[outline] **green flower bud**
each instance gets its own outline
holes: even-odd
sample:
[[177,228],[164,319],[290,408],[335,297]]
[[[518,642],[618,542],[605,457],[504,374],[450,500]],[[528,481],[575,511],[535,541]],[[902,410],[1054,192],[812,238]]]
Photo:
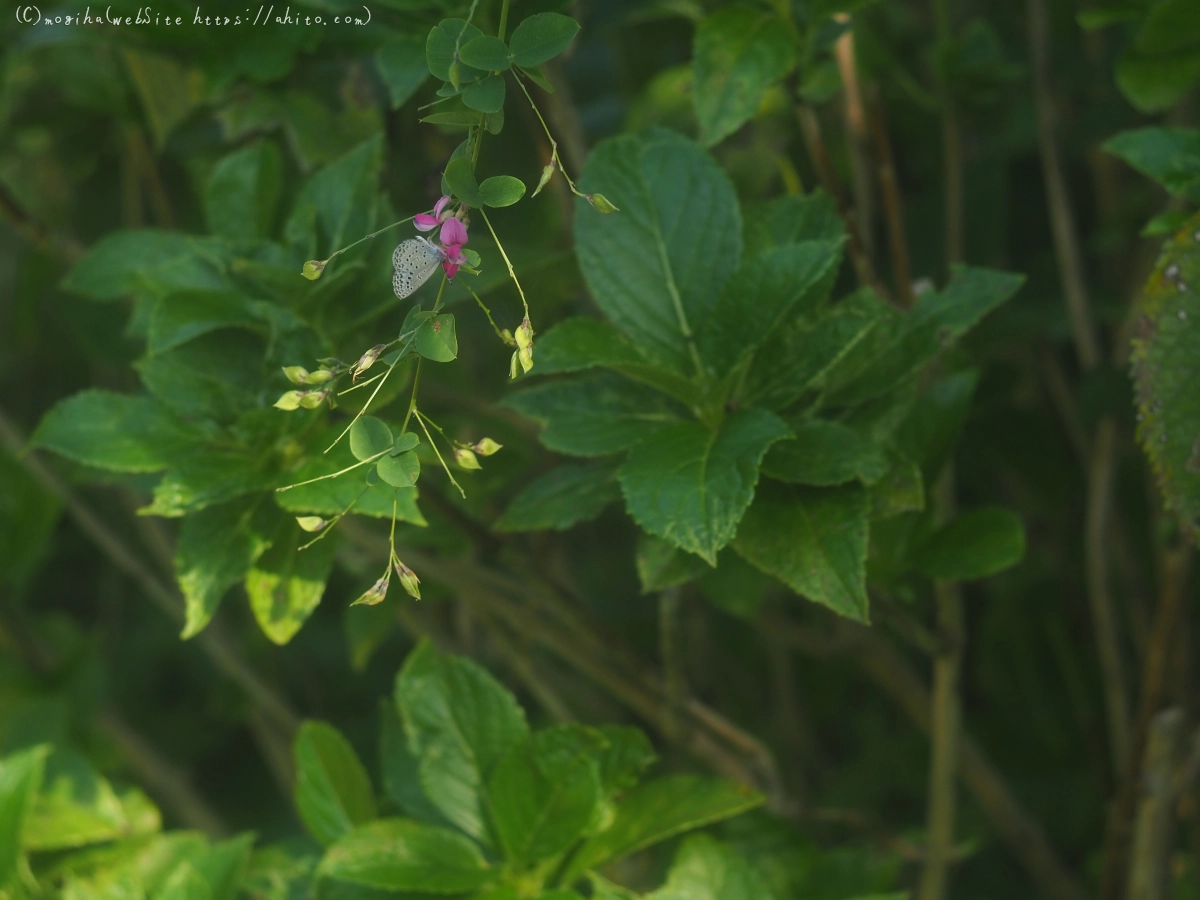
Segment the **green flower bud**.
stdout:
[[531,196],[536,197],[539,192],[549,183],[554,173],[556,167],[553,158],[543,169],[541,176],[535,190]]
[[419,586],[420,580],[414,572],[402,562],[398,559],[394,559],[394,564],[395,570],[400,580],[401,585],[408,594],[416,599],[421,599]]
[[296,522],[301,529],[307,532],[314,533],[322,530],[330,523],[318,516],[304,516],[302,517],[296,517]]
[[274,404],[276,408],[287,411],[291,411],[299,408],[302,400],[307,392],[293,390],[284,393]]
[[378,358],[387,345],[384,344],[377,344],[363,354],[354,366],[354,375],[352,380],[356,380],[358,376],[371,367]]
[[507,327],[500,332],[501,338],[506,345],[511,346],[515,346],[516,344],[513,334]]
[[290,382],[297,384],[303,384],[309,376],[309,372],[302,366],[288,366],[283,368],[283,372]]
[[307,374],[305,379],[305,383],[311,385],[317,385],[326,383],[335,377],[334,373],[328,369],[322,368]]
[[475,454],[472,450],[465,448],[457,448],[454,452],[456,461],[461,468],[471,470],[479,470],[482,468]]
[[485,437],[473,445],[473,450],[478,454],[482,456],[487,457],[492,455],[502,448],[502,446],[490,438]]
[[603,214],[611,214],[620,210],[599,192],[594,194],[584,195],[588,202],[599,212]]
[[328,260],[311,260],[304,263],[301,274],[310,281],[314,281],[321,277]]
[[310,391],[303,392],[299,402],[302,407],[306,409],[314,409],[321,405],[327,395],[325,391]]
[[375,584],[350,605],[375,605],[381,602],[386,596],[388,590],[390,577],[390,569],[386,574],[374,583]]

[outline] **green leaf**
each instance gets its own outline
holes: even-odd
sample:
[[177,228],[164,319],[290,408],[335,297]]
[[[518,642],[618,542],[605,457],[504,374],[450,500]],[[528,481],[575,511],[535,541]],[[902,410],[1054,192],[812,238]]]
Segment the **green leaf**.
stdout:
[[[480,29],[464,20],[455,17],[443,20],[431,29],[426,42],[426,59],[429,71],[436,79],[446,82],[451,81],[450,68],[455,59],[456,46],[459,50],[465,44],[482,35]],[[460,63],[459,83],[463,83],[474,80],[484,73]]]
[[302,551],[297,548],[309,540],[292,519],[288,519],[275,537],[272,545],[247,573],[244,584],[253,614],[264,634],[276,645],[287,644],[321,602],[332,567],[336,542],[331,535]]
[[608,505],[620,499],[620,491],[615,476],[615,467],[610,464],[595,465],[561,465],[531,482],[513,499],[504,513],[493,524],[492,529],[503,532],[550,530],[565,530],[581,522],[596,518]]
[[500,208],[510,206],[518,202],[524,195],[526,189],[524,183],[513,176],[501,175],[488,177],[480,186],[479,194],[482,205],[494,208]]
[[381,480],[388,484],[398,488],[406,488],[415,485],[419,477],[420,471],[420,462],[415,452],[409,451],[394,455],[386,456],[376,464],[376,470]]
[[47,746],[38,746],[0,758],[0,888],[6,887],[17,875],[17,870],[21,855],[21,836],[28,812],[42,779],[45,758],[51,749]]
[[1173,195],[1194,201],[1200,201],[1200,128],[1149,127],[1119,133],[1102,144],[1103,150],[1122,159],[1139,172],[1155,180]]
[[678,422],[680,418],[659,393],[607,373],[588,377],[554,382],[525,389],[506,398],[502,403],[543,424],[540,441],[549,449],[576,456],[604,456],[627,448],[665,427]]
[[382,819],[363,826],[343,837],[326,851],[318,869],[318,874],[332,879],[389,891],[419,891],[442,894],[457,893],[478,889],[493,879],[495,874],[475,844],[464,836],[451,830],[404,819]]
[[210,233],[233,240],[265,240],[272,235],[282,184],[282,157],[272,141],[258,141],[221,159],[213,169],[205,189],[205,212]]
[[643,593],[649,593],[693,581],[709,571],[709,567],[702,558],[679,549],[667,541],[640,531],[635,557],[636,568]]
[[521,71],[540,88],[548,93],[554,93],[554,88],[552,84],[544,74],[540,67],[520,67]]
[[393,437],[390,428],[381,420],[373,416],[365,415],[355,420],[350,428],[349,443],[351,452],[357,460],[363,461],[391,451],[394,445]]
[[[303,249],[303,256],[324,259],[374,229],[378,194],[378,177],[383,157],[382,134],[376,133],[316,172],[305,184],[296,200],[284,230],[290,244]],[[312,228],[314,221],[319,232],[314,235]]]
[[88,252],[70,271],[63,281],[64,289],[98,300],[113,300],[129,297],[155,299],[179,290],[229,289],[225,274],[226,266],[219,246],[214,240],[193,237],[176,232],[167,232],[147,229],[120,231],[107,235],[90,248]]
[[825,376],[880,324],[889,321],[892,312],[868,290],[851,295],[816,317],[814,321],[784,328],[755,355],[745,382],[743,401],[778,411],[785,410],[819,387]]
[[479,187],[475,177],[471,160],[467,157],[451,158],[444,172],[444,179],[450,193],[464,203],[477,208],[483,205],[479,195]]
[[894,449],[888,453],[889,468],[883,477],[869,487],[870,511],[870,520],[882,520],[907,512],[921,511],[925,505],[925,491],[921,468],[906,455]]
[[410,35],[398,35],[381,46],[375,55],[376,68],[390,95],[391,108],[395,110],[404,105],[424,83],[429,74],[426,58],[425,44],[418,37]]
[[969,370],[951,375],[938,381],[922,393],[897,429],[895,435],[897,447],[906,457],[921,465],[921,474],[926,482],[933,483],[951,457],[969,413],[979,375],[977,371]]
[[806,195],[786,195],[750,207],[744,213],[744,243],[748,255],[756,256],[774,248],[805,241],[825,241],[838,242],[845,239],[845,227],[833,199],[823,191],[818,189]]
[[629,726],[606,725],[598,728],[607,743],[600,751],[597,760],[602,790],[605,798],[632,788],[638,781],[643,773],[657,758],[650,741],[640,729]]
[[184,596],[186,619],[181,637],[185,639],[195,636],[208,624],[228,589],[243,579],[252,566],[268,547],[268,537],[276,529],[265,526],[264,519],[272,515],[268,507],[259,513],[260,497],[209,507],[186,517],[183,522],[174,560],[177,577]]
[[1127,45],[1118,61],[1116,72],[1117,84],[1130,102],[1142,112],[1156,112],[1165,110],[1176,103],[1200,78],[1200,14],[1192,0],[1161,0],[1149,6],[1141,28],[1134,41]]
[[[464,89],[462,96],[464,104],[471,109],[487,113],[496,113],[503,107],[505,96],[505,82],[501,76],[492,75],[471,84]],[[489,204],[485,205],[508,205],[506,204]]]
[[526,69],[539,66],[562,53],[570,43],[580,28],[579,23],[567,16],[551,12],[544,12],[527,17],[520,22],[514,31],[509,42],[513,63]]
[[1178,515],[1185,529],[1200,535],[1200,375],[1195,366],[1200,350],[1200,216],[1196,214],[1176,236],[1164,244],[1163,251],[1137,305],[1138,334],[1133,341],[1131,360],[1139,417],[1138,437],[1152,465],[1168,507]]
[[303,722],[294,741],[293,750],[296,770],[295,803],[300,816],[309,832],[322,844],[328,847],[361,825],[375,819],[377,813],[370,780],[354,749],[339,731],[327,723],[312,720]]
[[168,56],[143,52],[126,44],[120,49],[154,137],[155,147],[161,150],[175,127],[184,121],[204,96],[203,77],[199,71],[189,68]]
[[397,435],[390,455],[394,457],[413,449],[419,445],[420,441],[419,435],[412,431],[408,431]]
[[449,362],[454,360],[458,353],[458,345],[455,328],[455,317],[448,313],[430,317],[419,325],[413,339],[413,347],[422,357],[438,362]]
[[266,324],[256,310],[252,299],[233,291],[210,291],[183,291],[170,294],[155,303],[149,322],[147,338],[147,352],[152,355],[167,351],[210,332],[225,328],[244,328],[254,330],[265,330]]
[[538,732],[511,749],[498,763],[490,781],[489,790],[496,833],[509,861],[530,863],[556,856],[571,847],[593,821],[602,797],[600,778],[595,756],[604,741],[596,731],[576,725],[561,725]]
[[485,838],[487,829],[484,811],[487,807],[485,785],[499,759],[529,734],[524,714],[514,697],[483,669],[466,658],[444,656],[425,640],[410,654],[397,678],[395,695],[414,755],[419,758],[422,788],[428,799],[452,822],[472,837]]
[[697,387],[688,379],[650,363],[640,349],[608,322],[582,317],[572,317],[561,322],[539,337],[537,345],[537,365],[533,374],[544,375],[578,371],[596,367],[608,368],[636,381],[652,386],[688,404],[695,402],[699,393]]
[[636,136],[628,135],[604,140],[591,152],[580,180],[581,191],[602,190],[621,210],[621,214],[599,215],[581,199],[577,203],[575,221],[576,251],[587,286],[604,314],[656,363],[683,375],[696,375],[696,367],[683,324],[694,334],[708,317],[719,288],[741,263],[741,216],[732,183],[710,158],[693,143],[672,132],[655,128]]
[[827,373],[831,405],[853,405],[888,392],[972,328],[982,317],[1013,295],[1023,282],[1024,276],[957,264],[949,284],[939,293],[923,293],[914,308],[875,328],[869,340],[861,342],[841,360],[835,370]]
[[[381,702],[380,758],[384,793],[387,799],[396,804],[405,815],[430,824],[445,825],[450,823],[426,797],[421,787],[419,761],[410,750],[406,733],[394,702],[386,700]],[[379,608],[361,607],[366,610]]]
[[188,861],[208,887],[212,900],[233,900],[238,895],[242,880],[248,867],[254,837],[253,833],[245,833],[236,837],[215,844],[205,852],[193,855]]
[[22,844],[25,849],[33,851],[61,850],[114,839],[125,835],[129,826],[122,804],[110,785],[83,756],[64,750],[55,750],[46,759],[40,788],[27,812],[22,835]]
[[802,243],[788,244],[762,254],[745,263],[729,279],[698,338],[702,358],[718,376],[723,376],[763,345],[785,321],[811,314],[825,301],[832,287],[840,259],[839,245],[835,242],[807,241]]
[[498,37],[484,34],[463,43],[460,49],[460,61],[470,67],[487,72],[504,72],[510,67],[512,58],[507,45]]
[[135,364],[145,386],[156,398],[180,416],[230,421],[258,405],[260,388],[262,383],[265,342],[261,336],[238,330],[207,333],[165,352],[144,358]]
[[763,571],[778,578],[802,596],[827,606],[839,614],[858,621],[868,622],[868,601],[865,582],[865,562],[867,553],[869,504],[867,494],[859,485],[822,489],[783,489],[775,487],[761,491],[742,521],[733,547],[739,554]]
[[32,446],[47,449],[73,460],[98,468],[122,472],[153,472],[168,467],[173,456],[190,448],[200,439],[200,435],[174,418],[150,398],[92,389],[84,391],[58,402],[42,419],[30,440]]
[[961,515],[936,530],[915,551],[913,561],[917,568],[930,577],[954,581],[965,581],[988,577],[1016,565],[1023,558],[1025,551],[1025,532],[1020,517],[1009,510],[998,508],[980,508]]
[[693,63],[694,97],[702,145],[711,146],[735,131],[756,112],[767,89],[795,66],[794,44],[788,26],[776,16],[762,14],[752,8],[733,6],[708,15],[696,29]]
[[813,419],[791,424],[795,439],[782,441],[774,445],[763,460],[762,473],[785,483],[827,486],[842,484],[856,479],[869,485],[884,476],[890,467],[888,458],[879,446],[856,431],[837,422],[821,419]]
[[209,884],[188,860],[183,860],[173,869],[156,895],[156,900],[215,900]]
[[646,900],[772,900],[773,894],[758,869],[730,847],[706,835],[694,835],[684,841],[676,855],[664,886],[646,896]]
[[607,829],[589,838],[571,859],[561,883],[571,883],[585,871],[617,859],[681,833],[734,816],[760,805],[763,801],[762,795],[745,786],[733,782],[688,775],[671,775],[652,780],[632,789],[618,806],[615,818]]
[[751,409],[728,415],[715,432],[696,422],[674,424],[654,433],[634,448],[618,475],[629,512],[642,528],[716,565],[716,552],[732,540],[745,510],[752,501],[760,462],[771,444],[789,435],[788,426],[769,412]]

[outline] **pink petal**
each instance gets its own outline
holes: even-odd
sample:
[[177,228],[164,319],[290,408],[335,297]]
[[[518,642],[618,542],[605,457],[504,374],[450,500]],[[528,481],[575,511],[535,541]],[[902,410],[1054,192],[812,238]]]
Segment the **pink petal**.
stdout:
[[449,262],[443,262],[442,267],[447,277],[452,279],[456,274],[460,265]]
[[452,263],[458,265],[463,264],[466,260],[462,253],[460,244],[453,244],[443,247],[443,251],[447,260]]
[[417,229],[423,232],[429,231],[436,227],[440,224],[438,219],[432,215],[423,213],[414,216],[414,224]]
[[455,245],[461,245],[468,242],[468,236],[466,227],[456,218],[449,218],[442,226],[440,233],[440,239],[442,244],[446,246]]
[[440,217],[443,210],[450,201],[452,197],[449,195],[444,195],[436,202],[434,209],[434,216]]

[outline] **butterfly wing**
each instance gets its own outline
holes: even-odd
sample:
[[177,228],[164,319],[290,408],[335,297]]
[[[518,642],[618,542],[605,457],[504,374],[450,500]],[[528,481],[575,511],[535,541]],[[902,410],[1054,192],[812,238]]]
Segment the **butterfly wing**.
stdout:
[[415,292],[437,269],[442,259],[442,253],[424,238],[416,237],[404,241],[398,245],[393,254],[393,288],[397,297],[403,299]]

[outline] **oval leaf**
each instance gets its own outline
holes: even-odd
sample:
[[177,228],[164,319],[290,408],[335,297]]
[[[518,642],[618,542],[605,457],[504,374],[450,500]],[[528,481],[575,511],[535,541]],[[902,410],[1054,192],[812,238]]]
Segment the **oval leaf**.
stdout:
[[570,17],[555,13],[547,12],[533,15],[523,20],[514,31],[509,43],[513,62],[524,68],[538,66],[559,55],[570,43],[580,28],[580,24]]
[[352,747],[337,729],[325,722],[307,721],[301,725],[293,747],[296,769],[295,804],[304,824],[317,840],[327,846],[352,831],[355,826],[375,819],[376,809],[370,781],[362,764]]
[[505,95],[505,84],[502,77],[495,75],[491,75],[481,80],[473,83],[464,88],[462,97],[465,104],[472,109],[487,113],[497,113],[503,106]]
[[320,865],[318,873],[330,878],[384,890],[438,893],[472,892],[496,876],[476,845],[468,838],[451,830],[404,819],[383,819],[368,824],[349,834],[330,847]]
[[362,416],[353,423],[349,437],[351,453],[360,461],[368,459],[390,450],[393,445],[393,438],[389,427],[378,418],[371,416]]
[[453,314],[442,314],[428,319],[420,325],[414,337],[414,347],[421,356],[437,362],[448,362],[454,360],[457,356],[458,345],[455,330],[455,322]]
[[420,464],[417,456],[414,452],[408,451],[395,456],[387,456],[380,460],[376,467],[381,480],[394,487],[410,487],[417,482],[420,471]]
[[479,196],[483,205],[495,208],[511,206],[520,200],[525,192],[526,188],[523,182],[512,176],[500,175],[487,178],[479,187]]
[[[428,69],[432,75],[442,81],[451,81],[450,68],[453,63],[456,49],[483,34],[479,29],[464,20],[456,18],[450,18],[442,21],[430,31],[426,43],[426,58]],[[459,81],[464,82],[473,80],[483,74],[482,71],[459,65]]]
[[465,157],[451,159],[446,168],[444,175],[445,182],[451,193],[460,200],[470,206],[478,207],[482,205],[479,195],[479,186],[476,180],[470,159]]
[[511,66],[512,58],[508,46],[500,38],[489,35],[481,35],[462,44],[459,57],[461,62],[473,68],[489,72],[503,72]]
[[1023,558],[1025,550],[1025,532],[1020,518],[1010,510],[998,508],[976,509],[959,516],[934,532],[919,548],[914,555],[914,563],[924,573],[935,578],[960,581],[984,578],[1016,565]]

